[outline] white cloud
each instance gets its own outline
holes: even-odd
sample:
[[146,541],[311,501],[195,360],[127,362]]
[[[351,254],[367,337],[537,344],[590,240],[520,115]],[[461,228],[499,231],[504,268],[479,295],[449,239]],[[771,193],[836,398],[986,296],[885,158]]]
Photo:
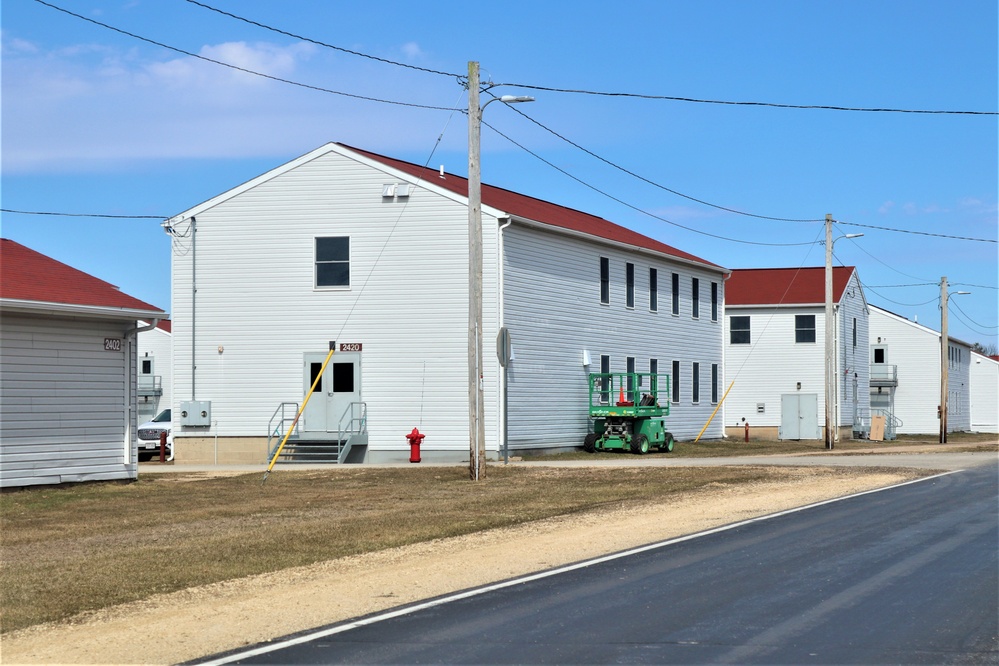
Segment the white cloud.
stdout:
[[421,59],[424,55],[424,53],[420,46],[415,42],[408,42],[402,45],[402,51],[408,59],[413,60]]
[[883,215],[889,213],[895,206],[895,202],[890,200],[883,203],[878,209],[878,213]]

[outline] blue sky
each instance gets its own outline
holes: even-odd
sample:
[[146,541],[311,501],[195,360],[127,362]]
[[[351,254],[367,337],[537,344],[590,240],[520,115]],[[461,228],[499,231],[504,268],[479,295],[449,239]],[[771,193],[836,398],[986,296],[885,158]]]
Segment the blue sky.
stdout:
[[[496,94],[532,94],[538,101],[515,107],[542,126],[499,104],[489,106],[484,120],[523,147],[483,127],[483,181],[596,214],[729,268],[822,265],[822,223],[765,220],[705,206],[663,188],[727,208],[769,217],[820,220],[829,212],[837,221],[836,234],[865,233],[835,242],[836,263],[857,266],[870,302],[938,329],[940,277],[970,294],[951,298],[950,333],[969,342],[997,344],[998,243],[947,239],[923,233],[997,240],[997,116],[809,110],[564,93],[512,85],[716,100],[852,107],[996,112],[997,108],[997,4],[994,0],[736,1],[501,1],[471,12],[469,3],[207,0],[206,4],[301,37],[438,74],[328,48],[228,17],[183,0],[50,0],[63,9],[179,50],[326,90],[454,111],[382,103],[294,86],[220,66],[113,31],[31,0],[3,0],[2,17],[2,208],[27,211],[172,216],[331,140],[466,175],[466,96],[457,78],[476,59]],[[1,214],[2,235],[118,285],[127,293],[169,310],[170,242],[155,220]]]

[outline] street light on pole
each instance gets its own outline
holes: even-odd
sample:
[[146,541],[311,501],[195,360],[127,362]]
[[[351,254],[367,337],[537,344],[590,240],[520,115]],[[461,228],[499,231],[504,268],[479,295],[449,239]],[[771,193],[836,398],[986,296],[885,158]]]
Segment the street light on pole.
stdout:
[[939,417],[940,422],[939,443],[946,443],[948,428],[947,424],[948,416],[948,404],[949,394],[948,390],[949,380],[949,347],[948,324],[948,295],[966,295],[972,293],[967,291],[959,291],[948,294],[947,287],[947,277],[943,276],[940,283],[941,287],[940,303],[941,311],[941,354],[940,361],[941,367]]
[[858,238],[865,234],[849,234],[833,239],[832,234],[832,226],[833,218],[831,214],[827,214],[825,218],[825,339],[825,448],[830,450],[834,449],[835,436],[834,432],[838,431],[835,406],[837,395],[836,381],[838,376],[836,367],[834,342],[835,330],[833,311],[833,277],[832,262],[833,248],[835,241],[844,238]]
[[483,109],[490,103],[497,100],[507,104],[534,101],[534,97],[506,95],[488,101],[480,107],[479,100],[479,62],[469,60],[468,67],[468,153],[469,157],[468,182],[469,270],[469,302],[468,325],[470,476],[471,480],[479,480],[485,476],[485,440],[483,387],[482,304],[482,249],[480,135]]

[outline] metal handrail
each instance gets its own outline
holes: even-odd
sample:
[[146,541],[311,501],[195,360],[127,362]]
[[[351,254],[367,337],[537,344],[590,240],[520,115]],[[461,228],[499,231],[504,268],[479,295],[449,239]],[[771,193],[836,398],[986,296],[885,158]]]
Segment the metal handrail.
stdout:
[[897,365],[891,364],[870,364],[870,381],[879,382],[883,382],[887,381],[897,384]]
[[[338,440],[340,443],[340,448],[338,454],[338,463],[341,464],[346,460],[352,446],[350,435],[366,433],[366,402],[350,402],[340,419],[338,425]],[[355,407],[360,408],[359,416],[355,416]]]
[[[268,439],[267,444],[268,452],[268,459],[271,459],[278,444],[285,431],[285,424],[292,420],[299,410],[299,403],[295,402],[282,402],[276,409],[274,413],[271,417],[268,424]],[[287,416],[287,409],[291,407],[292,417]],[[295,425],[295,435],[298,431],[298,424]],[[275,425],[275,419],[277,419],[277,423]]]

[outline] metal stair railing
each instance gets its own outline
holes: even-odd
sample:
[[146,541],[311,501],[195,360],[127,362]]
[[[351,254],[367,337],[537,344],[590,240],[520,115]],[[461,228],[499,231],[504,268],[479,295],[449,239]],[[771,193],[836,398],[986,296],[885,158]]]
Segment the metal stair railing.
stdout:
[[366,433],[366,402],[350,402],[340,419],[338,426],[338,440],[341,444],[337,459],[338,464],[343,464],[347,458],[353,443],[351,440],[352,436]]
[[[268,439],[267,443],[268,453],[268,460],[271,460],[286,431],[287,426],[295,417],[299,410],[299,403],[295,402],[281,402],[268,422]],[[294,432],[291,434],[296,437],[298,433],[298,424],[296,423]],[[287,415],[290,407],[291,416]]]

